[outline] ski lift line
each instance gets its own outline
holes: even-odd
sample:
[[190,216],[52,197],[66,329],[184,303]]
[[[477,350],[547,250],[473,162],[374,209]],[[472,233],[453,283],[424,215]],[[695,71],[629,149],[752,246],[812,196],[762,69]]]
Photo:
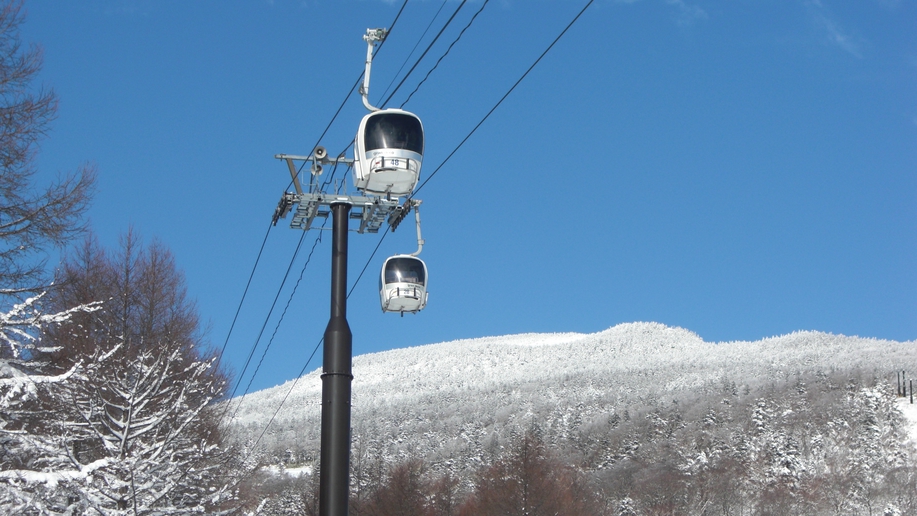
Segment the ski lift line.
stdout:
[[[244,464],[254,452],[256,448],[277,416],[292,392],[295,388],[298,382],[303,376],[305,372],[324,340],[323,336],[317,344],[308,358],[303,368],[293,382],[289,389],[280,402],[269,420],[257,438],[252,444],[247,452],[242,459],[241,463]],[[238,479],[233,484],[232,489],[235,489],[245,478],[245,470],[240,470]]]
[[381,237],[380,237],[379,241],[356,279],[348,292],[347,297],[348,300],[366,271],[376,254],[385,238],[389,234],[391,226],[387,226],[385,231]]
[[[279,411],[282,407],[290,393],[298,380],[304,373],[315,354],[323,341],[323,337],[317,345],[308,359],[302,370],[299,375],[296,379],[287,394],[281,402],[274,414],[267,424],[262,432],[259,437],[253,445],[251,450],[252,452],[259,441],[260,441],[264,434],[267,430]],[[393,96],[401,86],[406,78],[410,75],[432,46],[438,39],[445,29],[451,22],[455,17],[461,8],[464,4],[466,0],[463,1],[456,10],[444,26],[418,60],[412,68],[408,73],[402,80],[396,88],[392,93]],[[389,232],[389,228],[388,226],[370,256],[351,288],[347,295],[348,299],[354,290],[365,273],[369,265],[376,254],[382,243]],[[349,91],[344,101],[338,109],[332,119],[326,127],[315,146],[313,148],[317,147],[321,140],[325,135],[342,109],[347,99],[350,95],[358,86],[364,74],[362,74],[357,80],[354,85]],[[321,191],[323,191],[326,186],[332,183],[337,170],[338,161],[335,161],[335,166],[330,175],[328,180],[322,185]],[[394,28],[394,26],[401,14],[407,4],[407,0],[405,0],[390,28]],[[254,346],[240,377],[244,377],[245,370],[246,370],[249,364],[255,349]],[[373,55],[378,55],[378,53],[381,49],[384,44],[384,39],[378,47]],[[297,173],[297,176],[301,174],[302,169],[305,165],[305,161]],[[299,247],[297,245],[297,249],[294,253],[294,261],[297,252],[298,254]],[[267,348],[262,356],[262,362],[267,352]],[[288,186],[288,189],[295,181],[295,177]],[[260,361],[259,366],[254,374],[253,373],[252,380],[260,367]],[[419,84],[411,95],[419,89],[420,85]],[[470,23],[462,30],[462,34],[466,30]],[[352,140],[347,147],[348,148],[355,142]],[[439,63],[445,55],[437,61],[436,65],[440,64]],[[246,394],[251,385],[251,381],[250,379],[249,386],[246,390]],[[449,49],[451,49],[455,42],[455,41],[450,45]],[[320,236],[316,239],[316,244],[320,240]],[[480,11],[473,16],[472,22],[474,19]],[[347,152],[345,147],[345,151],[340,154],[342,155]],[[230,398],[235,395],[235,388],[233,393]],[[313,252],[315,248],[315,245],[313,245]],[[486,4],[488,0],[485,0],[485,6]],[[391,95],[386,101],[391,98]],[[282,282],[281,289],[282,289],[283,284]],[[271,309],[273,311],[273,304]],[[264,328],[262,326],[262,333]],[[257,347],[257,340],[255,345]],[[269,342],[268,347],[271,346]],[[302,237],[300,243],[300,245],[302,241]],[[286,279],[286,275],[284,281],[284,283]],[[259,335],[259,341],[260,339],[260,333]],[[428,71],[427,78],[429,75]],[[238,387],[237,383],[236,390]],[[440,10],[443,8],[441,6]],[[303,271],[306,269],[304,267]],[[458,36],[461,37],[461,34]],[[235,417],[235,413],[233,417]],[[276,297],[275,302],[276,304]],[[432,20],[431,23],[432,26]],[[327,223],[327,217],[326,220]],[[311,252],[310,255],[311,258]],[[291,263],[292,266],[292,260]],[[288,270],[289,273],[289,267]],[[278,294],[279,297],[279,291]],[[279,322],[278,325],[279,328]],[[276,334],[276,328],[275,331]]]
[[542,53],[522,75],[468,134],[444,160],[414,191],[408,199],[413,198],[436,174],[465,143],[514,90],[525,78],[582,15],[592,4],[595,0],[589,0],[586,4]]
[[[294,380],[291,386],[278,405],[271,417],[258,437],[251,446],[248,452],[241,462],[244,463],[254,451],[282,408],[299,381],[303,376],[308,367],[318,350],[322,345],[325,337],[322,337],[317,344],[308,358],[305,364],[300,372]],[[235,484],[238,485],[242,478]]]
[[485,0],[480,8],[472,17],[468,23],[460,32],[454,41],[451,43],[443,54],[436,62],[433,67],[429,70],[425,76],[417,85],[400,106],[402,108],[409,102],[412,97],[426,81],[444,58],[446,57],[453,47],[461,38],[466,31],[474,22],[477,17],[488,4],[489,0]]
[[413,72],[446,29],[448,27],[465,4],[467,0],[462,0],[461,4],[456,9],[451,16],[437,34],[418,59],[417,59],[412,67],[402,79],[396,87],[382,103],[383,108],[397,92],[407,79]]
[[300,239],[294,252],[277,293],[265,319],[257,338],[253,344],[248,357],[239,376],[240,379],[231,393],[230,398],[234,397],[237,391],[242,378],[243,378],[251,361],[272,313],[276,305],[286,281],[304,240],[305,231]]
[[443,0],[443,2],[424,31],[418,39],[411,51],[406,57],[401,66],[392,79],[380,97],[384,97],[392,86],[406,65],[408,61],[414,54],[417,48],[432,26],[449,0]]
[[[324,342],[324,335],[318,342],[307,359],[304,365],[284,397],[278,405],[268,422],[253,444],[243,460],[243,463],[254,451],[257,445],[266,433],[272,423],[292,392],[299,380],[302,378],[315,355]],[[389,232],[391,227],[387,226],[374,249],[367,260],[348,292],[346,296],[348,300],[368,268]],[[237,409],[241,406],[241,401]]]
[[[314,242],[307,258],[302,268],[299,276],[294,285],[287,302],[278,320],[274,330],[252,375],[247,385],[246,389],[241,396],[242,399],[249,393],[253,381],[257,375],[283,321],[308,266],[319,243],[321,243],[321,231]],[[326,220],[321,229],[323,229],[327,219]],[[236,416],[234,414],[230,421]]]
[[[249,456],[263,437],[290,395],[298,382],[304,375],[309,365],[324,341],[324,335],[318,342],[307,359],[304,365],[284,397],[278,405],[262,432],[252,445],[251,449],[245,458]],[[347,296],[348,299],[358,284],[385,238],[389,232],[389,228],[386,229],[360,273],[349,290]]]
[[[529,73],[553,47],[592,4],[595,0],[589,0],[573,19],[561,32],[535,61],[492,108],[446,158],[427,178],[420,186],[416,188],[409,198],[410,199],[432,179],[432,178],[464,144],[484,122],[502,103],[514,90]],[[281,401],[271,418],[265,426],[258,438],[252,446],[245,458],[247,459],[261,440],[283,406],[299,380],[303,375],[308,367],[308,365],[323,342],[324,338],[322,338],[314,349],[300,373],[294,381],[287,393]],[[385,238],[389,232],[389,228],[387,227],[370,257],[358,276],[347,295],[348,299],[352,294]],[[381,43],[376,52],[381,49]],[[403,9],[407,2],[401,7]],[[386,102],[391,98],[391,94]],[[484,1],[486,6],[487,0]],[[403,78],[402,83],[405,82]],[[399,11],[399,17],[401,12]]]
[[[297,382],[302,378],[315,355],[323,343],[325,337],[322,337],[315,347],[301,370],[288,391],[278,406],[262,432],[251,447],[252,452],[259,442],[285,403],[290,394],[295,387]],[[366,271],[380,247],[385,238],[389,233],[389,227],[380,238],[379,241],[356,279],[347,294],[348,300],[351,295]]]
[[[282,408],[298,382],[304,375],[309,365],[324,341],[323,336],[316,345],[307,359],[304,365],[284,397],[278,405],[268,422],[265,426],[261,433],[252,445],[242,462],[248,458],[267,431],[279,412]],[[380,239],[363,268],[348,292],[347,297],[348,299],[358,284],[385,238],[389,232],[388,227]]]
[[[322,337],[317,344],[307,359],[306,362],[284,397],[278,405],[262,432],[252,445],[250,450],[246,457],[246,460],[261,440],[283,406],[299,380],[302,378],[315,355],[323,343],[325,337]],[[369,258],[348,292],[347,299],[351,295],[370,264],[385,238],[390,231],[387,227]]]
[[[217,360],[216,363],[219,364],[226,350],[231,334],[239,315],[243,303],[250,286],[264,249],[267,238],[270,233],[271,227],[275,224],[271,223],[266,233],[251,273],[247,283],[238,307],[233,319],[231,326]],[[327,133],[346,103],[350,96],[357,88],[363,77],[363,72],[362,70],[354,84],[348,91],[344,99],[321,134],[313,148],[317,147]],[[398,12],[388,28],[390,33],[396,25],[408,2],[408,0],[404,0]],[[259,338],[253,346],[240,375],[240,381],[243,377],[249,365],[260,338],[260,333]],[[298,253],[304,237],[306,232],[304,232],[294,252],[290,265],[291,268]],[[302,375],[321,343],[321,340],[315,349],[297,379],[302,376]],[[285,282],[290,269],[288,268],[287,272],[285,275],[278,290],[277,296],[278,298]],[[227,402],[227,411],[232,403],[228,403],[234,395],[240,383],[237,383]],[[384,45],[384,41],[382,41],[376,49],[373,55],[376,56],[381,50]],[[333,178],[338,166],[336,163],[328,182],[325,183],[325,185],[329,184]],[[273,416],[259,438],[259,442],[274,418]],[[295,176],[301,176],[302,168],[306,165],[303,163]],[[295,179],[294,177],[285,189],[287,190],[295,183]],[[220,424],[222,424],[222,419],[227,414],[225,410],[220,418]],[[270,318],[270,314],[273,310],[274,306],[273,303],[271,309],[269,312],[267,318]],[[321,233],[320,231],[316,241],[317,242],[321,240]],[[276,303],[277,297],[275,297],[274,305]],[[267,319],[265,321],[265,326],[267,323]],[[264,325],[261,330],[264,331]],[[352,145],[352,141],[348,146]],[[262,359],[263,361],[264,356],[263,354]],[[281,406],[284,405],[282,401]],[[282,400],[285,401],[286,397]],[[276,411],[274,415],[276,417]],[[254,451],[254,445],[252,449]],[[305,270],[304,266],[303,273]],[[315,246],[313,246],[314,251]]]
[[[317,147],[329,130],[345,105],[350,96],[358,87],[363,79],[364,71],[361,72],[353,86],[349,89],[342,102],[312,148]],[[391,32],[394,28],[407,4],[409,0],[405,0],[389,27],[388,31]],[[384,39],[375,50],[373,54],[374,58],[379,53],[384,45],[385,41]],[[294,184],[295,180],[291,180],[286,189],[287,191]],[[298,174],[301,175],[301,168]]]
[[[325,337],[322,337],[316,345],[307,359],[304,365],[286,394],[277,407],[266,425],[253,444],[243,460],[247,459],[254,451],[257,445],[265,434],[290,395],[298,382],[302,378],[315,355],[323,343]],[[355,289],[371,263],[386,237],[389,233],[390,227],[386,227],[385,231],[364,265],[361,271],[348,292],[347,298],[348,300]],[[241,399],[240,402],[230,421],[234,419],[238,410],[241,406]],[[312,250],[314,253],[315,244]],[[305,272],[305,265],[302,271]],[[312,253],[310,251],[310,259]],[[278,328],[280,323],[278,321]],[[266,355],[267,350],[264,351]],[[321,239],[319,237],[317,241]]]
[[217,357],[216,366],[218,368],[226,349],[231,335],[235,325],[239,317],[240,312],[248,291],[252,282],[253,278],[266,244],[267,239],[274,224],[270,224],[263,240],[244,290],[223,345]]

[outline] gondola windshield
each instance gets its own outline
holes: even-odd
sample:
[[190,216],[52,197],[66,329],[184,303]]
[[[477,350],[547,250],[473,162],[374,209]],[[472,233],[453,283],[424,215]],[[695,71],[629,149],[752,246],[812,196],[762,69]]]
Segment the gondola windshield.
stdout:
[[405,258],[392,258],[386,262],[384,274],[386,284],[395,283],[402,283],[425,284],[425,272],[423,263],[420,259],[403,257]]
[[420,121],[416,117],[401,113],[381,113],[370,116],[366,123],[364,142],[365,142],[365,151],[380,149],[403,149],[423,154],[423,131]]

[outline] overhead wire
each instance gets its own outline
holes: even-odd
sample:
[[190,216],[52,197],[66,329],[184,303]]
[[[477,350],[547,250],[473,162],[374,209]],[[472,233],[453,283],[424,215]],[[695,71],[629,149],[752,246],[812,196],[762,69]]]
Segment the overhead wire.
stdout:
[[[520,77],[487,113],[460,142],[434,171],[412,194],[409,198],[410,200],[451,158],[515,89],[556,44],[591,5],[595,0],[589,0],[586,4]],[[323,342],[323,337],[316,346],[302,370],[280,403],[259,437],[252,446],[252,451],[277,415],[297,383],[304,373],[309,363]],[[372,253],[348,292],[348,299],[353,292],[390,230],[390,225],[383,234]]]
[[409,199],[414,197],[436,174],[466,142],[515,89],[565,34],[582,15],[595,0],[589,0],[587,3],[551,43],[522,75],[487,113],[444,160],[412,193]]
[[379,241],[356,279],[347,294],[347,299],[349,299],[354,290],[376,254],[385,238],[389,233],[391,229],[391,226],[387,226],[385,231],[381,237],[380,237]]
[[276,408],[271,417],[258,436],[251,445],[248,452],[241,461],[243,464],[254,451],[267,431],[281,409],[295,388],[299,380],[304,377],[305,372],[309,364],[323,343],[324,337],[322,337],[314,348],[300,372],[294,379],[290,387]]
[[436,62],[433,67],[429,70],[423,79],[419,82],[415,88],[402,103],[399,107],[403,108],[426,81],[444,58],[447,56],[453,47],[461,38],[465,32],[474,22],[477,17],[488,4],[489,0],[485,0],[480,8],[475,13],[470,20]]
[[[245,391],[241,394],[238,407],[240,407],[245,397],[250,391],[251,386],[261,367],[283,321],[291,303],[302,280],[307,268],[318,245],[321,241],[322,232],[320,231],[301,270],[298,278],[294,285],[286,304],[278,320],[259,361],[247,384]],[[324,229],[328,219],[326,218],[320,229]],[[230,418],[231,422],[235,417],[236,413]]]
[[[350,96],[357,87],[362,79],[365,72],[361,72],[354,84],[348,91],[344,99],[321,134],[316,143],[312,148],[315,149],[327,133],[346,103]],[[269,318],[286,281],[287,277],[300,248],[306,232],[304,231],[296,248],[293,257],[282,282],[279,288],[277,294],[269,312],[268,317]],[[240,373],[240,382],[237,382],[236,386],[233,390],[229,398],[231,399],[235,394],[241,380],[244,376],[247,369],[250,363],[257,346],[259,340],[264,330],[264,326],[262,326],[261,332],[252,349],[244,365],[242,373]],[[404,0],[395,17],[389,26],[388,30],[389,34],[394,28],[408,3],[408,0]],[[266,235],[254,267],[246,286],[245,292],[247,292],[250,285],[261,256],[268,235]],[[235,316],[230,330],[219,356],[222,357],[225,352],[233,326],[234,326],[240,310],[242,302],[241,300]],[[337,163],[336,163],[329,178],[322,186],[322,190],[333,181],[333,178],[337,169]],[[246,389],[246,393],[250,387],[255,375],[260,368],[261,361],[262,363],[267,350],[266,348],[265,351],[258,366],[252,376]],[[376,57],[383,47],[386,40],[383,40],[375,50],[372,57]],[[297,378],[302,375],[317,350],[317,347],[310,356],[303,368],[303,372],[301,372]],[[320,233],[313,245],[312,252],[314,252],[316,246],[321,240],[321,233]],[[291,178],[291,182],[287,186],[286,190],[288,190],[296,180]],[[309,261],[307,261],[300,275],[300,279],[304,273]],[[297,172],[296,174],[297,178],[301,174],[304,163]],[[264,431],[266,431],[270,424],[269,422]],[[342,155],[347,151],[345,150],[339,155]],[[225,416],[226,410],[224,410],[223,415]],[[229,407],[229,403],[227,403],[227,410]],[[269,226],[268,233],[271,231]],[[267,320],[265,320],[265,325],[266,327]],[[245,296],[243,293],[243,302]],[[312,254],[311,252],[310,252],[310,259]],[[290,298],[292,301],[292,293]],[[222,424],[222,416],[220,419]],[[348,146],[352,145],[353,141]],[[270,339],[273,340],[273,335]],[[285,314],[286,309],[285,307],[284,312]],[[322,345],[320,341],[319,346]],[[287,305],[289,307],[289,301]]]
[[[304,375],[308,367],[318,350],[322,346],[324,339],[324,335],[315,346],[298,375],[297,375],[281,401],[275,409],[271,417],[251,446],[243,461],[248,458],[262,438],[295,388],[298,382]],[[389,233],[390,227],[387,227],[383,235],[380,239],[367,262],[364,266],[351,288],[346,295],[348,300],[350,297],[369,265],[384,240],[385,236]]]
[[225,353],[229,340],[239,316],[243,304],[253,279],[256,270],[262,255],[269,235],[274,224],[270,223],[258,252],[258,253],[241,298],[235,313],[225,340],[223,345],[217,357],[215,368],[218,368]]
[[[358,87],[363,78],[365,71],[364,69],[359,75],[353,86],[349,89],[343,100],[319,137],[316,142],[312,147],[313,150],[319,145],[340,113],[352,94]],[[389,34],[394,29],[401,15],[408,3],[408,0],[405,0],[399,10],[388,29]],[[374,50],[373,57],[377,56],[383,47],[385,42],[384,38],[380,43],[378,47]],[[287,186],[288,190],[293,183],[293,180]],[[299,176],[301,172],[302,166],[296,175]]]
[[417,67],[426,55],[429,52],[446,29],[452,22],[465,4],[467,0],[462,0],[462,1],[434,38],[433,39],[411,68],[405,75],[396,87],[382,103],[381,105],[385,106],[397,92]]
[[449,0],[443,0],[443,2],[415,44],[411,51],[406,57],[398,71],[393,75],[392,79],[386,88],[380,96],[380,97],[384,97],[394,83],[396,79],[407,64],[410,58],[414,53],[445,6]]
[[[251,386],[261,367],[282,323],[299,286],[310,263],[318,244],[322,242],[322,231],[328,222],[328,218],[325,218],[303,266],[284,307],[259,361],[251,376],[244,392],[240,395],[239,406],[250,391]],[[298,246],[294,256],[294,261],[299,249]],[[230,421],[235,418],[235,412],[230,419]],[[281,288],[284,286],[282,281]],[[284,282],[286,281],[286,277],[284,277]],[[269,312],[268,318],[271,316]],[[262,334],[264,328],[262,326]],[[261,335],[259,333],[259,341]],[[306,235],[304,230],[303,235]],[[244,377],[244,370],[242,374]]]
[[301,236],[279,287],[269,310],[262,325],[258,335],[244,364],[239,380],[231,393],[230,398],[234,397],[252,359],[262,336],[279,298],[297,256],[304,240],[306,233],[305,231]]

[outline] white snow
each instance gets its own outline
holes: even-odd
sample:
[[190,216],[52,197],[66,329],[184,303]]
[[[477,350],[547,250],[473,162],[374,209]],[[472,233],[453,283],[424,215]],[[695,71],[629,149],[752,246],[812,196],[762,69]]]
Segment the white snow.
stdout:
[[274,475],[284,474],[291,477],[298,478],[304,475],[312,475],[313,471],[313,466],[292,467],[294,468],[281,467],[276,465],[270,465],[262,468]]
[[917,444],[917,401],[913,404],[910,403],[910,397],[903,397],[898,399],[898,407],[904,416],[907,426],[909,435],[912,443]]
[[[661,405],[690,400],[695,396],[725,396],[790,380],[801,375],[854,367],[892,376],[904,366],[917,371],[917,347],[897,342],[806,331],[749,342],[707,342],[689,330],[650,322],[624,323],[597,333],[526,334],[469,339],[387,351],[354,357],[352,402],[355,446],[384,443],[386,454],[403,458],[428,453],[446,462],[452,456],[479,456],[533,418],[559,436],[608,425],[613,415],[624,414],[628,407],[637,410],[650,400]],[[234,416],[230,424],[238,439],[263,437],[259,444],[267,450],[295,449],[308,455],[318,449],[320,433],[321,387],[320,370],[315,370],[298,380],[232,400]],[[268,430],[262,434],[268,420],[274,420]],[[917,440],[917,421],[913,433]]]

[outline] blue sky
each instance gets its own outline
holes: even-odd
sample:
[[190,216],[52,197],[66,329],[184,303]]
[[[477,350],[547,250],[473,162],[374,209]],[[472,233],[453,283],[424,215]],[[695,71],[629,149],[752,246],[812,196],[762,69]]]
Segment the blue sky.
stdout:
[[[417,249],[413,229],[408,225],[385,237],[375,258],[368,260],[380,237],[350,233],[350,282],[370,263],[351,296],[348,312],[356,354],[463,338],[530,332],[595,332],[623,322],[653,321],[689,329],[708,341],[753,340],[803,329],[904,341],[917,336],[917,2],[597,0],[495,112],[421,190],[425,260],[430,268],[430,304],[422,314],[400,317],[379,311],[377,276],[384,257]],[[239,393],[263,355],[253,390],[295,378],[321,337],[329,314],[330,233],[323,234],[291,300],[291,290],[319,233],[309,232],[271,318],[267,314],[302,233],[281,222],[269,231],[271,215],[290,179],[284,164],[272,158],[277,153],[308,154],[363,69],[365,29],[390,26],[402,1],[144,1],[91,0],[83,2],[27,1],[23,39],[43,46],[45,62],[40,81],[60,96],[59,116],[37,159],[47,178],[90,161],[99,168],[98,192],[90,213],[92,228],[111,247],[130,224],[147,238],[159,238],[173,250],[216,346],[222,348],[265,234],[268,241],[227,347],[226,360],[238,374],[265,326]],[[568,0],[492,0],[405,107],[421,116],[428,134],[422,181],[450,154],[587,2]],[[378,104],[461,3],[411,0],[374,63],[370,99]],[[390,104],[399,106],[484,3],[468,1]],[[333,155],[345,150],[366,110],[354,93],[321,142]],[[319,352],[306,369],[321,367]],[[276,323],[289,299],[283,324]]]

